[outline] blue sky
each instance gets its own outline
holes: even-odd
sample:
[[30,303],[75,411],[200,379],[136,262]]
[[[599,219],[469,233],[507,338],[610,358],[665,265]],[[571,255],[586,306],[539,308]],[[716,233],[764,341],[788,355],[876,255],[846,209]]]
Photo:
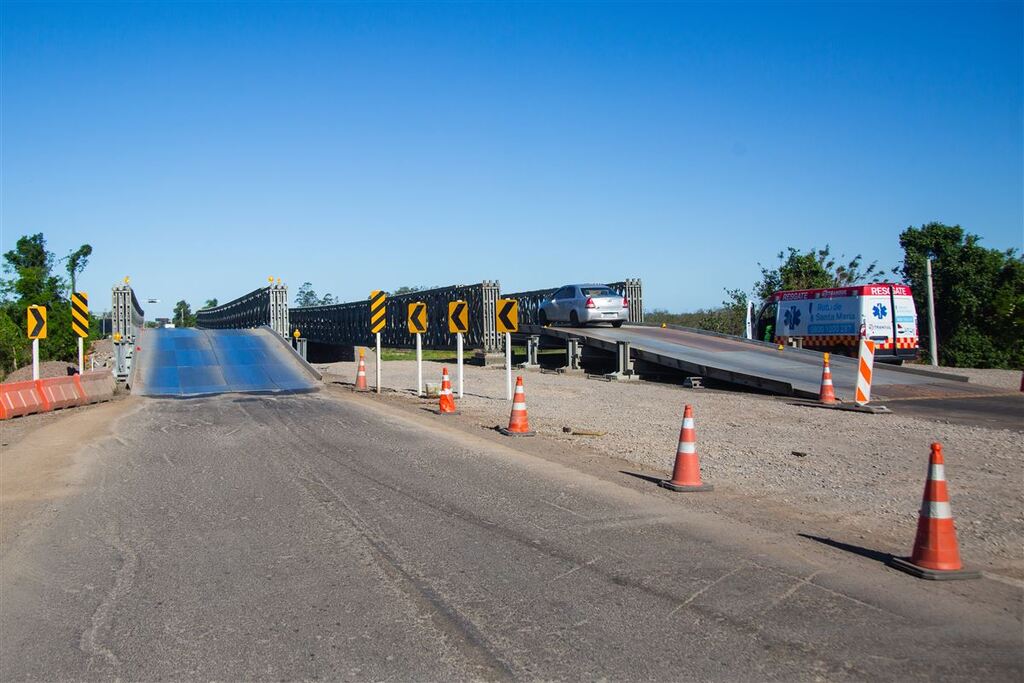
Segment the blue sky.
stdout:
[[129,274],[140,296],[162,299],[147,315],[166,315],[176,299],[233,298],[280,276],[295,290],[305,280],[346,300],[363,299],[370,289],[500,280],[506,292],[569,282],[643,277],[646,305],[680,311],[718,304],[726,287],[750,288],[763,264],[786,246],[823,246],[893,265],[899,260],[898,232],[932,220],[961,224],[994,248],[1021,247],[1024,236],[1024,188],[1022,3],[811,4],[807,3],[511,4],[15,4],[1,7],[2,248],[7,251],[21,234],[43,232],[58,255],[89,241],[96,251],[81,284],[98,303],[110,285]]

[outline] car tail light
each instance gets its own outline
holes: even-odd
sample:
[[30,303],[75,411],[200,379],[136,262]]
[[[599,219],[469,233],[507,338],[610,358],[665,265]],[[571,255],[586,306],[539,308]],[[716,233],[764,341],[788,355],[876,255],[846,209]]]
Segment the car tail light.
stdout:
[[585,305],[586,308],[591,309],[595,308],[596,306],[592,298],[588,298]]
[[627,297],[623,297],[623,303],[622,307],[626,310],[629,306],[629,301]]

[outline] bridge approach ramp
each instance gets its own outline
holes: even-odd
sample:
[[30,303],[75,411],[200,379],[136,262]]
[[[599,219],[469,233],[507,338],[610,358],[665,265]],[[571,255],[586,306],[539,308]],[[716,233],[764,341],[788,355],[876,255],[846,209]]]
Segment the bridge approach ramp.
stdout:
[[314,391],[319,385],[319,374],[294,352],[283,338],[267,326],[253,329],[195,329],[183,328],[147,330],[140,341],[132,393],[155,397],[191,397],[235,392],[270,394]]
[[[787,347],[780,351],[776,345],[689,328],[642,325],[626,325],[618,329],[607,327],[545,327],[527,325],[520,328],[520,335],[536,335],[542,338],[564,340],[575,338],[586,346],[616,353],[623,342],[629,343],[630,358],[692,375],[762,390],[779,395],[816,399],[819,392],[822,368],[822,354],[815,351]],[[875,364],[872,391],[873,401],[991,396],[1005,394],[997,389],[967,383],[964,379],[912,368]],[[840,400],[852,401],[857,378],[857,359],[832,355],[830,361],[835,389]]]

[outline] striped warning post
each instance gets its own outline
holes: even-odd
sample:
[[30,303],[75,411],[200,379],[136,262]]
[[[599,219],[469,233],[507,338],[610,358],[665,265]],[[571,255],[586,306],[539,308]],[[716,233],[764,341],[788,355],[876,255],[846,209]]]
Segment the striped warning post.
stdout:
[[861,340],[859,345],[858,366],[858,374],[855,395],[855,403],[862,406],[868,404],[870,401],[875,343],[870,340]]
[[71,299],[72,323],[73,332],[79,337],[86,338],[89,336],[89,321],[88,298],[86,292],[73,292]]
[[374,290],[370,295],[370,330],[373,335],[379,333],[387,326],[386,309],[386,301],[387,297],[386,293],[380,290]]
[[938,580],[979,578],[980,574],[976,571],[964,570],[960,557],[946,479],[944,458],[941,443],[932,443],[927,478],[923,495],[914,545],[910,558],[892,558],[890,565],[920,578]]

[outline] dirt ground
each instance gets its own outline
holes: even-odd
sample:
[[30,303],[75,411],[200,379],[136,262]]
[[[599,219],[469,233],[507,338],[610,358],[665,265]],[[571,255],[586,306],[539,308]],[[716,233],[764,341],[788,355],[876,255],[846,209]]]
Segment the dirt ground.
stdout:
[[94,444],[100,437],[111,433],[116,419],[134,409],[138,401],[120,400],[28,416],[0,422],[0,546],[4,545],[36,517],[39,506],[73,492],[89,460],[102,454],[94,445],[81,449],[81,443]]
[[[621,459],[656,473],[669,474],[674,459],[684,404],[694,405],[698,444],[704,478],[724,494],[735,494],[862,532],[878,546],[907,554],[912,546],[931,442],[943,443],[962,552],[974,564],[1008,577],[1024,578],[1024,437],[1021,432],[946,424],[897,414],[873,415],[798,407],[772,397],[635,381],[615,383],[528,370],[524,375],[530,423],[541,437],[575,445],[583,455],[594,452]],[[466,366],[466,397],[458,403],[460,418],[487,428],[507,424],[510,405],[505,399],[504,368]],[[395,361],[383,365],[383,386],[405,394],[409,401],[428,403],[414,396],[415,362]],[[356,363],[319,364],[328,381],[353,382]],[[439,382],[441,364],[425,363],[424,380]],[[563,432],[563,427],[602,432],[602,436],[573,436]],[[367,373],[372,386],[374,371],[371,357]]]

